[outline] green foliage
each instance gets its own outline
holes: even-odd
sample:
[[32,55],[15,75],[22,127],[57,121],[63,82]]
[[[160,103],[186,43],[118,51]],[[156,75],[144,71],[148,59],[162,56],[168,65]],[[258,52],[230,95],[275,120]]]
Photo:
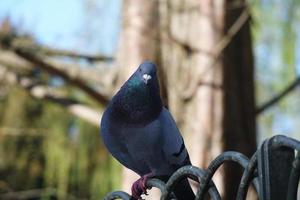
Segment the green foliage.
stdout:
[[[253,21],[252,32],[254,37],[254,41],[256,68],[256,97],[258,106],[272,98],[292,82],[299,74],[296,73],[297,69],[297,41],[299,37],[297,29],[299,22],[299,0],[293,0],[279,1],[266,0],[262,1],[254,1],[252,7]],[[287,134],[287,135],[300,138],[297,127],[300,125],[299,116],[299,92],[296,90],[280,101],[278,105],[272,107],[258,117],[258,122],[261,138],[266,138],[273,134]]]
[[[0,194],[12,191],[17,191],[40,188],[53,188],[57,191],[54,199],[72,199],[76,198],[101,199],[106,193],[119,186],[120,166],[108,154],[104,148],[97,128],[68,114],[64,108],[50,103],[37,101],[28,96],[26,92],[16,87],[12,87],[8,95],[0,101],[0,107],[6,109],[1,109],[0,120]],[[46,199],[50,199],[46,191],[41,195]]]

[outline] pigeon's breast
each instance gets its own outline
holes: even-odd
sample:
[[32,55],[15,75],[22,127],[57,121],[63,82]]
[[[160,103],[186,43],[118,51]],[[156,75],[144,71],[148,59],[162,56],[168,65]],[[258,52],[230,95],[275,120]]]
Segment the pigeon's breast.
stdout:
[[159,170],[166,166],[166,161],[162,149],[163,140],[162,133],[162,125],[158,120],[154,120],[143,126],[128,126],[122,130],[123,134],[126,134],[126,140],[127,148],[130,154],[134,159],[135,162],[143,168],[147,168],[149,171],[149,173],[152,172],[156,174]]

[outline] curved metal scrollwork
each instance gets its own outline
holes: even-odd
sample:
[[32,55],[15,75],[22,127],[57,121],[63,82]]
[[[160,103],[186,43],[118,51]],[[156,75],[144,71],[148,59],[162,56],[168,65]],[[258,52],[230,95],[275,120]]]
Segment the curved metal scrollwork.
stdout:
[[[160,180],[155,178],[148,180],[147,185],[148,188],[157,187],[161,192],[161,200],[171,199],[169,198],[174,196],[172,190],[177,183],[182,179],[187,177],[200,183],[196,195],[195,200],[203,200],[206,193],[214,200],[221,200],[221,197],[212,179],[213,176],[219,168],[221,166],[226,162],[235,162],[245,169],[244,170],[238,189],[236,200],[246,200],[247,192],[251,184],[253,185],[260,199],[274,199],[276,192],[272,187],[276,188],[282,186],[279,184],[284,184],[287,186],[283,190],[283,195],[286,195],[286,199],[297,199],[297,191],[300,175],[300,142],[294,139],[282,135],[278,135],[266,140],[265,141],[255,154],[249,159],[244,155],[238,152],[230,151],[222,153],[210,163],[209,167],[205,170],[199,168],[194,166],[185,166],[177,170],[169,179],[166,183]],[[118,199],[127,200],[131,199],[130,195],[122,191],[116,191],[108,194],[103,200],[113,200]],[[281,166],[285,168],[276,167],[276,169],[271,168],[276,160],[280,162],[279,158],[291,160],[291,156],[294,160]],[[287,183],[281,182],[274,186],[274,183],[271,184],[272,180],[277,174],[290,176],[282,180],[286,180]],[[293,153],[295,150],[298,151],[296,158]]]

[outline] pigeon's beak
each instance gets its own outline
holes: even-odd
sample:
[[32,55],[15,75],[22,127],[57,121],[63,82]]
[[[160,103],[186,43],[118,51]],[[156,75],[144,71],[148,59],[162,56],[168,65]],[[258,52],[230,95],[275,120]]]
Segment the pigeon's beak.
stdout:
[[144,83],[147,84],[148,82],[152,77],[151,76],[147,74],[143,74],[143,77],[142,75]]

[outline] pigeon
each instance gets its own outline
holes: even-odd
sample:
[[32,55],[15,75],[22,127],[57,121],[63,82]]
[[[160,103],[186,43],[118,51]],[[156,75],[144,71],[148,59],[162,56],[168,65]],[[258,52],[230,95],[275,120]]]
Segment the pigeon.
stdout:
[[[147,194],[147,190],[146,183],[149,178],[159,178],[166,182],[171,175],[179,168],[186,165],[191,165],[190,159],[182,137],[172,116],[168,110],[163,105],[160,95],[159,84],[157,76],[156,64],[145,60],[137,69],[113,97],[105,110],[101,120],[100,131],[105,145],[109,151],[121,164],[135,172],[142,177],[134,182],[131,189],[133,199],[141,199],[141,194]],[[184,200],[194,199],[195,196],[189,184],[187,179],[182,179],[173,190],[178,200],[186,199]]]

